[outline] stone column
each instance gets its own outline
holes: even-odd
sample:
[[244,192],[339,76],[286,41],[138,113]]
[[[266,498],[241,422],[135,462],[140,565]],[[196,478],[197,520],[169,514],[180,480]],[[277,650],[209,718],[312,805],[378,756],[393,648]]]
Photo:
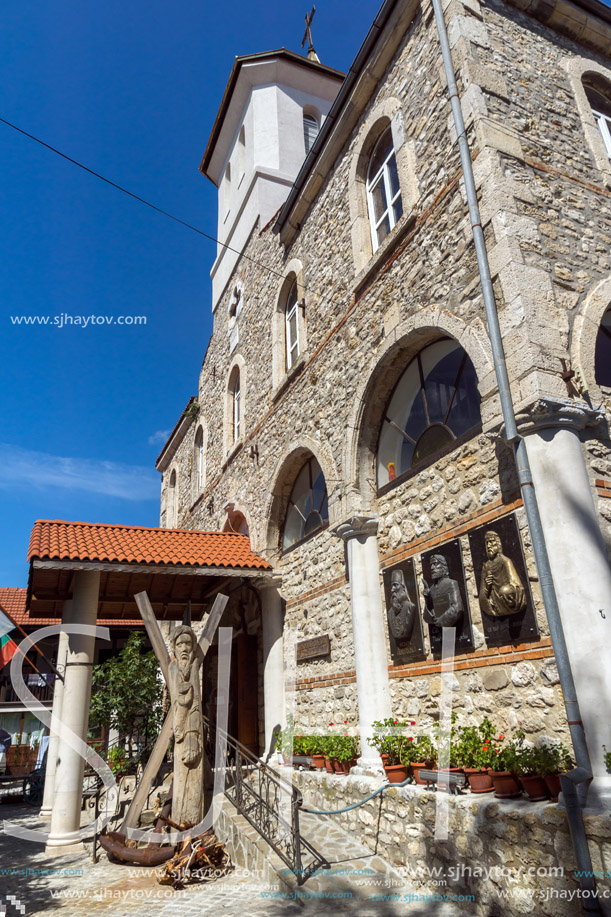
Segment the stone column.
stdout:
[[584,404],[546,403],[532,419],[534,423],[520,432],[524,435],[565,636],[594,777],[588,796],[588,805],[611,805],[611,776],[607,773],[603,758],[603,744],[611,748],[608,711],[611,704],[611,572],[600,527],[579,433],[589,421],[599,419]]
[[284,648],[283,633],[284,617],[281,597],[276,584],[272,581],[256,581],[262,604],[263,657],[264,665],[264,690],[265,756],[269,750],[274,727],[278,725],[284,726]]
[[391,716],[388,668],[377,543],[378,518],[373,515],[355,515],[333,529],[334,534],[346,541],[354,650],[355,658],[361,744],[361,756],[359,766],[383,774],[381,761],[377,750],[370,745],[368,739],[372,734],[372,724],[374,720],[381,720]]
[[[59,744],[59,736],[51,730],[49,740],[42,807],[39,814],[40,818],[47,819],[51,817],[52,807],[55,790],[55,780],[57,759]],[[69,639],[67,634],[62,632],[59,636],[56,667],[59,673],[65,677],[65,670]],[[64,689],[64,682],[56,677],[54,685],[52,713],[56,718],[61,720]],[[70,607],[73,601],[69,600],[63,604],[62,616],[63,620],[71,616]]]
[[[55,778],[55,794],[52,805],[51,828],[47,842],[46,853],[50,855],[68,853],[83,849],[78,835],[81,814],[84,758],[60,738]],[[62,723],[85,742],[87,734],[95,637],[69,633],[62,707]],[[96,625],[100,574],[96,571],[76,571],[74,577],[72,607],[65,608],[61,623]]]

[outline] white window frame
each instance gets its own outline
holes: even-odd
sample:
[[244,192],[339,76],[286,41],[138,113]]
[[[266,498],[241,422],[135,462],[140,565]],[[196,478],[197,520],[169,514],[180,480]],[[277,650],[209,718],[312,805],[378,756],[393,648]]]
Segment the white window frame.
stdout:
[[607,154],[611,161],[611,118],[593,108],[592,107],[592,112],[601,135],[605,148]]
[[[320,130],[320,123],[318,118],[313,114],[309,112],[303,112],[304,147],[306,156],[308,155],[314,144]],[[308,147],[308,138],[311,132],[311,128],[315,128],[315,132],[312,138],[310,145]],[[307,123],[308,128],[305,127]]]
[[[287,306],[285,310],[285,328],[286,350],[286,359],[287,371],[291,369],[295,364],[300,354],[299,325],[299,307],[297,285],[297,281],[294,282],[289,290],[287,298]],[[291,320],[295,317],[295,340],[292,339],[291,328]],[[295,302],[289,306],[289,302],[294,289],[295,291]]]
[[195,496],[197,496],[202,492],[204,484],[205,462],[205,439],[203,427],[199,426],[196,432],[195,441],[196,478],[196,492]]
[[[394,205],[401,196],[400,182],[397,192],[393,196],[391,187],[389,163],[394,159],[396,169],[396,156],[393,141],[389,154],[373,177],[370,176],[368,167],[366,187],[373,253],[377,250],[382,243],[378,239],[378,230],[387,216],[389,221],[389,235],[397,222],[394,213]],[[375,208],[372,191],[377,185],[381,176],[386,193],[387,208],[376,223],[375,219]],[[382,134],[374,146],[369,158],[370,164],[379,145],[390,131],[390,126]]]
[[241,416],[240,412],[241,408],[241,392],[240,387],[241,383],[239,370],[238,372],[232,390],[232,418],[233,444],[238,443],[240,436]]

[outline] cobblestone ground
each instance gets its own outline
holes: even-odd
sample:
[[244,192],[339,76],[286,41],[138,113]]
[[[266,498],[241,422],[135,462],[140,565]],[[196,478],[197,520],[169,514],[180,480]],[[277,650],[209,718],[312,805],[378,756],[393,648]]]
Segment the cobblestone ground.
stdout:
[[[35,811],[24,805],[0,805],[0,817],[4,823],[0,841],[0,917],[15,917],[20,913],[27,917],[61,911],[61,917],[94,917],[105,914],[129,917],[157,917],[234,914],[244,917],[290,917],[296,915],[340,914],[349,917],[395,917],[399,914],[407,914],[411,917],[458,915],[462,912],[452,905],[408,899],[411,889],[405,886],[393,890],[403,897],[403,903],[371,901],[371,890],[344,879],[315,880],[308,892],[308,885],[303,886],[299,893],[316,897],[297,901],[275,897],[276,891],[237,871],[214,882],[177,891],[158,884],[153,870],[110,863],[101,850],[100,862],[93,864],[88,854],[47,857],[41,844],[14,837],[6,833],[6,822],[48,832],[50,823],[40,821]],[[338,869],[344,864],[358,864],[359,852],[354,842],[342,852],[347,841],[332,830],[327,832],[325,852],[333,866]],[[351,896],[330,899],[321,896],[334,894]]]

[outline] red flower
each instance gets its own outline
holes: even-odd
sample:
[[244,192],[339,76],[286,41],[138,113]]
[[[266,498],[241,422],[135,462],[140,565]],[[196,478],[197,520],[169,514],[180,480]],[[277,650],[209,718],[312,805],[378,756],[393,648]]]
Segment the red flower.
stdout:
[[396,718],[394,721],[395,726],[397,724],[398,722],[398,721]]
[[413,737],[408,737],[408,741],[412,742],[413,741],[414,741]]
[[344,721],[345,726],[348,722],[349,721]]
[[301,737],[301,734],[297,734],[297,737]]
[[502,741],[504,738],[504,734],[500,734],[498,738],[499,741]]
[[416,725],[416,721],[411,721],[410,725],[411,724],[412,725]]
[[329,726],[333,726],[334,724],[333,723],[329,723]]
[[488,750],[488,744],[486,744],[482,746],[483,750]]

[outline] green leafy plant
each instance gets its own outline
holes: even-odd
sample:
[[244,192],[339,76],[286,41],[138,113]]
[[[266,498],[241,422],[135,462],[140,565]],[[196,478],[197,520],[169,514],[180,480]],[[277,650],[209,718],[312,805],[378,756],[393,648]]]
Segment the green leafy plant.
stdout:
[[575,767],[570,753],[567,747],[561,743],[556,742],[552,743],[551,742],[540,746],[536,749],[538,765],[538,773],[542,776],[548,776],[563,773]]
[[380,721],[373,721],[374,733],[370,740],[371,744],[382,754],[388,755],[388,765],[395,765],[408,763],[412,742],[406,734],[394,734],[389,730],[406,730],[410,724],[390,717]]
[[342,763],[347,763],[358,757],[358,738],[346,734],[338,736],[335,745],[335,758]]
[[607,746],[603,745],[604,755],[604,759],[606,767],[608,772],[611,773],[611,752],[607,752],[606,747]]
[[496,765],[496,757],[497,743],[503,740],[503,736],[496,737],[496,730],[489,718],[485,718],[479,726],[463,726],[458,728],[455,743],[455,758],[458,766],[469,768],[487,769]]
[[449,731],[442,728],[439,722],[434,724],[433,729],[436,739],[434,752],[434,761],[438,762],[441,749],[449,748],[449,761],[447,767],[454,768],[461,766],[459,751],[459,732],[455,727],[457,715],[453,710],[451,717],[451,725]]
[[157,734],[161,726],[162,710],[162,692],[158,663],[153,651],[144,652],[145,635],[141,632],[133,631],[119,654],[93,667],[90,709],[90,723],[92,727],[116,728],[121,736],[130,738],[138,733],[153,736]]
[[124,747],[114,746],[108,750],[107,761],[108,765],[114,774],[119,773],[123,768],[127,762],[128,758],[127,753]]
[[412,737],[408,737],[408,744],[406,747],[406,755],[403,763],[424,763],[431,766],[436,759],[437,753],[434,743],[429,736],[421,736],[417,739],[413,739]]

